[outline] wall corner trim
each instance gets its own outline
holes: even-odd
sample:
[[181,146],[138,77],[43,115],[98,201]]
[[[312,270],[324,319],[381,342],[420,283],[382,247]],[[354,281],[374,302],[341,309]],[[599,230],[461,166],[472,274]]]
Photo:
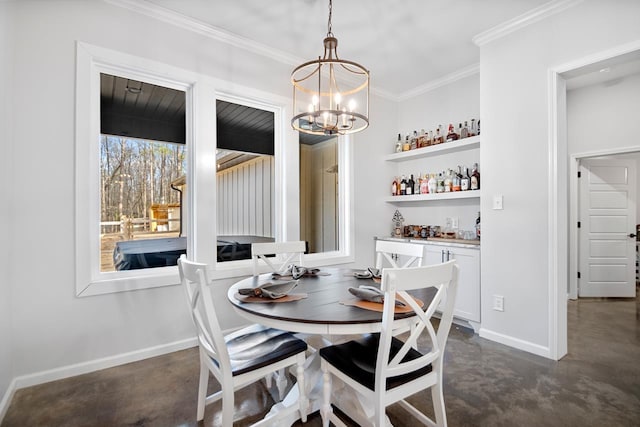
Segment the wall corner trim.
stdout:
[[550,348],[503,334],[489,330],[485,328],[480,328],[479,333],[480,337],[521,350],[553,360],[551,353]]
[[14,378],[9,385],[2,398],[0,401],[0,424],[7,412],[10,403],[17,388],[17,382],[15,378]]
[[480,66],[479,62],[467,67],[454,72],[405,92],[401,94],[397,97],[396,101],[403,101],[420,95],[455,82],[464,78],[479,74],[480,70]]
[[472,40],[477,46],[482,46],[492,41],[496,40],[525,27],[551,16],[555,15],[582,2],[584,0],[553,0],[529,11],[512,19],[502,23],[473,37]]

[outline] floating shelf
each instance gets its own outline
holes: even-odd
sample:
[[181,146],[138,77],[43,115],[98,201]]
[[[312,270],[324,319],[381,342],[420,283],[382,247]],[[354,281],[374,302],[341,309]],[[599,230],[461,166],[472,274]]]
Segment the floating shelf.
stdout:
[[[387,155],[384,159],[387,161],[397,162],[422,158],[437,155],[471,149],[478,148],[480,143],[480,135],[472,137],[431,146]],[[399,198],[403,196],[395,196]]]
[[384,199],[385,202],[390,203],[405,203],[420,202],[440,200],[465,199],[480,198],[480,190],[469,190],[467,191],[460,191],[444,193],[414,195],[402,196],[389,196]]

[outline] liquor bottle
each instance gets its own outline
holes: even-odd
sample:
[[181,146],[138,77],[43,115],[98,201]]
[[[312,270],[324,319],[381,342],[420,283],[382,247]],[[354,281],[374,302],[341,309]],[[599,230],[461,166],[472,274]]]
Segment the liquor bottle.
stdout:
[[413,150],[414,150],[419,147],[417,147],[418,136],[416,131],[414,129],[412,138],[410,140],[410,149]]
[[429,146],[434,145],[433,136],[433,131],[431,130],[429,130],[428,133],[427,145]]
[[471,128],[469,132],[469,136],[475,136],[477,135],[477,131],[475,119],[471,119]]
[[434,144],[439,144],[443,142],[444,142],[444,137],[442,134],[442,130],[441,132],[442,125],[439,125],[437,129],[436,130],[436,137],[435,135],[436,140],[435,140]]
[[480,228],[480,212],[478,212],[478,216],[476,220],[475,231],[476,229],[476,235],[477,239],[480,239],[480,233],[481,235]]
[[435,177],[435,174],[430,174],[430,176],[428,182],[428,189],[429,193],[436,193],[437,191],[437,181]]
[[419,134],[418,141],[418,148],[422,148],[427,146],[427,137],[426,133],[424,129],[421,129],[420,136]]
[[406,179],[404,175],[402,175],[402,178],[400,182],[400,195],[405,195],[406,193],[406,189],[407,183]]
[[398,182],[397,177],[394,177],[394,181],[393,179],[391,190],[392,196],[397,196],[398,194]]
[[404,175],[402,175],[402,179],[400,181],[400,195],[403,196],[406,194],[407,194],[407,180]]
[[413,174],[412,173],[405,187],[405,194],[407,195],[411,195],[413,194],[414,184]]
[[449,124],[447,138],[446,136],[446,141],[449,142],[459,139],[459,136],[455,131],[453,124]]
[[409,135],[406,135],[406,137],[405,141],[403,145],[403,151],[409,151],[411,147],[409,137]]
[[425,174],[421,180],[420,183],[420,194],[428,194],[429,192],[429,178],[427,174]]
[[468,170],[465,166],[461,179],[461,191],[464,191],[469,190],[470,186],[470,178],[468,174]]
[[453,174],[452,181],[452,191],[460,191],[461,189],[461,179],[460,166],[458,166],[458,172],[454,172]]
[[474,163],[473,169],[470,178],[470,189],[472,190],[476,190],[480,189],[480,174],[478,170],[478,164]]
[[419,195],[420,193],[420,182],[421,180],[419,172],[416,176],[414,183],[414,187],[413,194],[415,195]]
[[452,184],[452,179],[451,172],[452,171],[448,170],[445,175],[444,180],[444,192],[451,192]]
[[477,125],[477,135],[480,135],[480,120],[478,120]]
[[395,152],[400,152],[403,150],[402,145],[402,143],[401,134],[398,134],[398,138],[395,145]]
[[460,134],[460,138],[466,138],[469,136],[468,125],[466,120],[464,123],[464,125],[461,129]]
[[440,173],[438,174],[437,183],[437,188],[436,192],[439,193],[445,192],[444,191],[444,178],[442,173]]

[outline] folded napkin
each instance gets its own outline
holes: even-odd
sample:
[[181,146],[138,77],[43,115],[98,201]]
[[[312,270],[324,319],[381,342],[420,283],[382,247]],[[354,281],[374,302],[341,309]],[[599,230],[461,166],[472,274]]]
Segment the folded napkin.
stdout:
[[369,267],[367,270],[359,272],[355,272],[354,275],[355,277],[360,278],[367,279],[371,278],[380,279],[381,277],[381,273],[382,273],[380,269],[374,268]]
[[[348,288],[349,292],[355,296],[363,300],[379,303],[384,303],[384,293],[380,289],[370,286],[361,285],[357,288]],[[400,300],[396,299],[395,304],[399,306],[406,306],[406,304]]]
[[283,277],[291,277],[294,279],[298,279],[303,276],[315,276],[320,275],[320,269],[316,268],[306,268],[301,266],[297,266],[291,263],[284,272],[280,273],[273,273],[272,277],[276,279]]
[[238,293],[241,295],[255,296],[264,298],[277,299],[281,298],[289,294],[299,283],[295,280],[291,281],[276,283],[268,283],[256,288],[244,288],[238,289]]

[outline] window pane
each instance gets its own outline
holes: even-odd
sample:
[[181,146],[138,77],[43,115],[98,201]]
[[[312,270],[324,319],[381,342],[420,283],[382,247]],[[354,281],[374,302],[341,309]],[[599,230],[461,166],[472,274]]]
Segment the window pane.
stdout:
[[337,137],[312,137],[300,135],[300,210],[301,214],[300,227],[301,239],[308,242],[309,253],[317,253],[334,251],[338,250],[339,235],[338,194],[339,174],[337,142]]
[[216,108],[217,120],[217,232],[217,262],[251,259],[251,242],[273,242],[275,237],[274,216],[275,197],[274,178],[275,163],[274,150],[274,113],[229,102],[218,100]]
[[185,182],[186,166],[185,123],[185,92],[101,73],[100,195],[101,207],[100,220],[101,272],[161,267],[175,265],[180,254],[186,253],[186,237],[182,236],[182,188]]

